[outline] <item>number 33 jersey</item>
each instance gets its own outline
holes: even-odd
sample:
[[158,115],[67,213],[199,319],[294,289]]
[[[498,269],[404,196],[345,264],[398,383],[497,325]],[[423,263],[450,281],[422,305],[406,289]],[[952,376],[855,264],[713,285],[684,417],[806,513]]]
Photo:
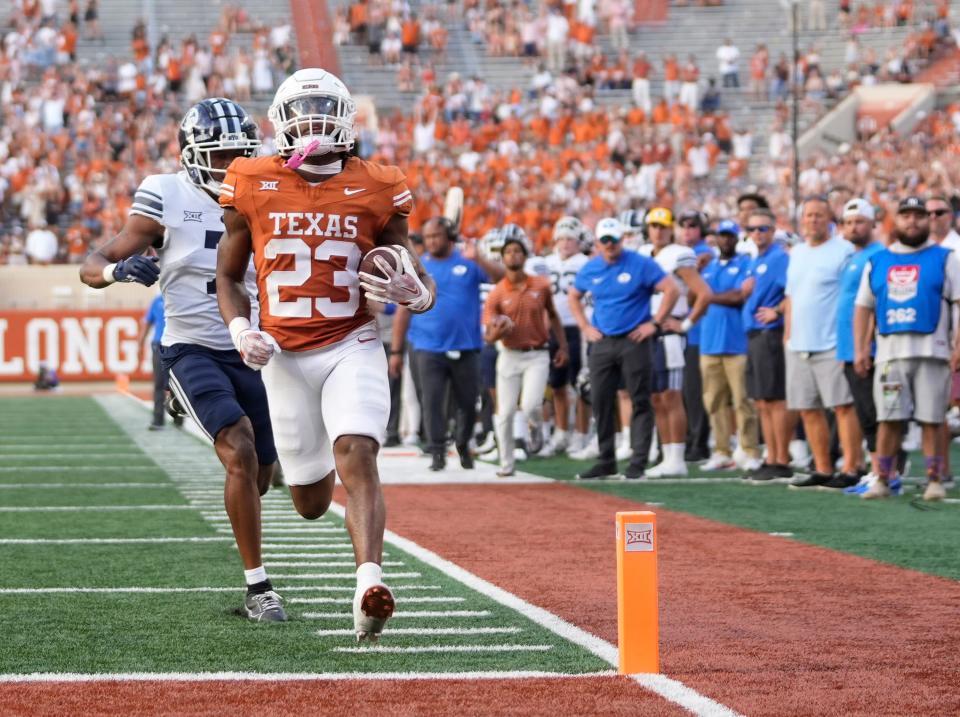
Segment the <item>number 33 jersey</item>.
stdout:
[[234,209],[244,217],[250,230],[260,301],[260,327],[276,339],[283,350],[304,351],[335,343],[372,319],[359,286],[358,271],[362,256],[376,245],[376,239],[394,215],[408,216],[414,203],[402,172],[396,167],[375,164],[354,157],[347,159],[341,172],[320,183],[310,184],[286,166],[282,157],[238,158],[231,163],[221,189],[220,205]]
[[[217,302],[215,280],[218,243],[224,235],[223,210],[211,196],[191,182],[185,172],[146,176],[136,191],[130,213],[147,217],[162,225],[165,230],[162,245],[158,247],[161,292],[164,298],[165,328],[161,343],[166,346],[181,343],[200,345],[215,350],[230,350],[234,348],[230,334],[221,317]],[[251,261],[245,277],[246,288],[251,297],[252,323],[257,322],[257,305],[254,267]]]

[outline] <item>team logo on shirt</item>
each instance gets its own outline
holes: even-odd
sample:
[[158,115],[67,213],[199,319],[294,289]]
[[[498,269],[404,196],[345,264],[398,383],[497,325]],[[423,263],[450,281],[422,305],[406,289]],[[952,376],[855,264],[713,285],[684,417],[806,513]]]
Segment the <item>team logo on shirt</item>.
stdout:
[[920,272],[920,265],[901,265],[889,267],[887,277],[887,293],[889,300],[897,302],[905,302],[917,296]]
[[618,283],[624,284],[628,283],[631,279],[631,274],[627,272],[623,272],[618,275],[617,278]]
[[452,270],[453,275],[458,276],[464,276],[467,272],[467,266],[463,265],[456,265]]
[[278,186],[280,180],[267,181],[269,180],[260,180],[260,187],[258,191],[279,191]]
[[756,273],[761,274],[762,274],[766,273],[767,269],[767,265],[766,264],[762,264],[756,267]]
[[739,267],[735,266],[732,266],[728,268],[728,273],[732,274],[730,275],[735,275],[739,273]]
[[194,211],[184,210],[184,217],[183,222],[189,222],[191,221],[196,222],[202,222],[202,211]]

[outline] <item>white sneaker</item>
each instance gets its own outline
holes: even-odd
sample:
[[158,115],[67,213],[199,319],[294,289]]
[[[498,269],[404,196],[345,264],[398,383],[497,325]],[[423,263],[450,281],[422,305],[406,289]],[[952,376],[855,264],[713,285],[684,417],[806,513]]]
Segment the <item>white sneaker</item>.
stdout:
[[375,643],[379,638],[385,624],[393,614],[395,606],[395,601],[391,591],[387,586],[381,583],[377,583],[364,589],[358,585],[354,598],[353,605],[354,624],[357,641],[367,640]]
[[617,434],[615,454],[617,461],[627,460],[631,458],[634,453],[630,444],[629,437],[624,437],[623,434]]
[[745,471],[749,472],[758,470],[763,464],[763,460],[762,462],[759,458],[751,458],[747,457],[739,464],[741,468]]
[[499,460],[499,450],[495,445],[492,449],[478,456],[481,460],[485,461],[498,462]]
[[736,468],[736,464],[730,456],[718,453],[714,453],[707,461],[700,465],[700,469],[706,471],[712,471],[731,470]]
[[417,434],[412,434],[403,437],[401,441],[402,445],[406,447],[414,446],[418,445],[419,441]]
[[673,465],[663,462],[651,468],[646,470],[645,475],[649,478],[660,478],[670,476],[688,476],[688,469],[685,463]]
[[527,452],[521,448],[514,448],[514,461],[526,461],[528,458]]
[[568,453],[569,457],[578,460],[592,460],[599,457],[599,449],[598,440],[595,435],[592,440],[588,442],[586,446],[581,450],[574,453]]
[[545,457],[553,456],[566,451],[569,444],[567,434],[561,437],[555,432],[548,443],[543,448],[538,455]]
[[496,443],[494,431],[491,431],[486,434],[484,442],[476,447],[476,454],[484,454],[496,448]]
[[583,450],[587,443],[585,435],[576,433],[568,436],[568,441],[565,450],[568,456]]

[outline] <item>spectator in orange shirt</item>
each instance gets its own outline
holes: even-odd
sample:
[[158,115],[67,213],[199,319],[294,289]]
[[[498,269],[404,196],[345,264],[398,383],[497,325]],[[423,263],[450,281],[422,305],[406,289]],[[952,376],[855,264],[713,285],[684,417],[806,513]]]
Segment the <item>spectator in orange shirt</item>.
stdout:
[[417,55],[420,39],[420,24],[415,14],[412,13],[401,25],[401,42],[403,52],[408,55]]

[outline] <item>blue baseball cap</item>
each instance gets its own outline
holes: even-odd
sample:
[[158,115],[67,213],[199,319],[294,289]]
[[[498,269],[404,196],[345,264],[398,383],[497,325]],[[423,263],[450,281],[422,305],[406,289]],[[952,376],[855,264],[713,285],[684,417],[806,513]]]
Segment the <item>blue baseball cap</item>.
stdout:
[[731,234],[737,236],[740,234],[740,228],[736,221],[729,219],[720,221],[715,232],[718,234]]

